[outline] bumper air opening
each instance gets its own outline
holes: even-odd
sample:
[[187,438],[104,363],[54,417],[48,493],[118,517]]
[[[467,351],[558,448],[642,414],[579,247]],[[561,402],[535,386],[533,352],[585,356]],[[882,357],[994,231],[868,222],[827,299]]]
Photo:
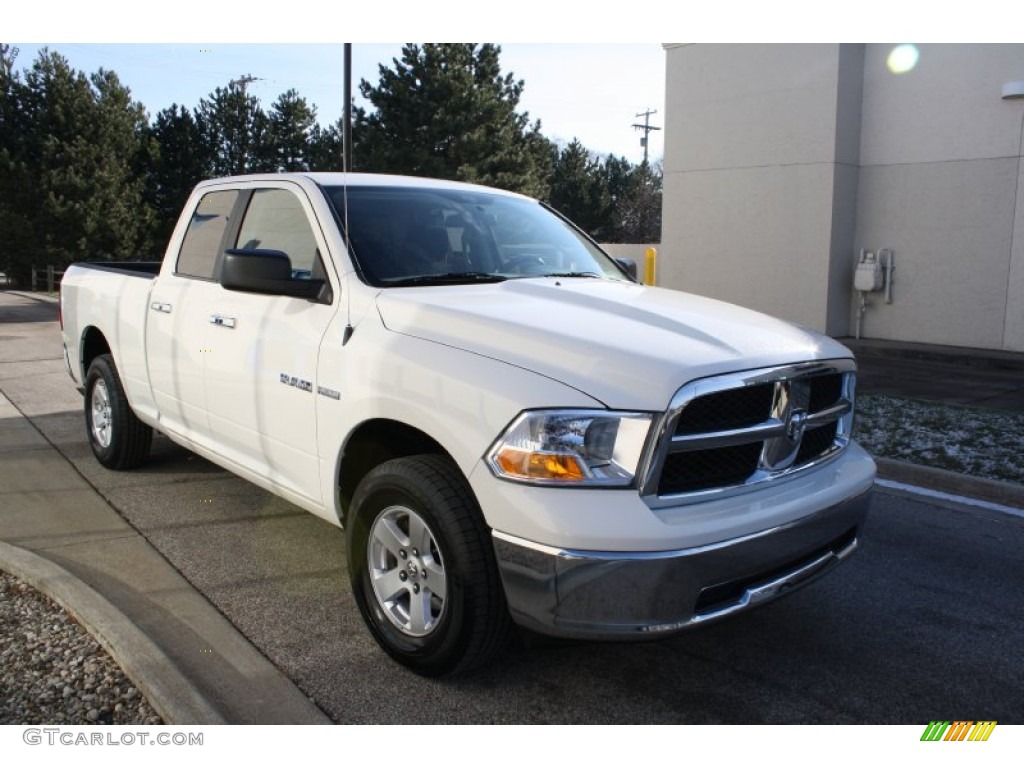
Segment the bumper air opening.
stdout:
[[822,547],[773,569],[703,589],[699,595],[694,608],[694,614],[718,612],[742,601],[749,590],[796,572],[813,562],[829,555],[842,556],[845,552],[856,540],[856,526],[848,530]]

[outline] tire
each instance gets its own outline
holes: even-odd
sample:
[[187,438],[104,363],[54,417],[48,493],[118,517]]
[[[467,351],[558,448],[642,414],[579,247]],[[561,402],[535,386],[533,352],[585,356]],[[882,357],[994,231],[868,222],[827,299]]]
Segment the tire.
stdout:
[[359,611],[375,639],[392,658],[418,674],[429,677],[467,673],[486,664],[503,648],[509,636],[511,625],[490,536],[474,497],[459,469],[445,456],[425,455],[390,460],[372,469],[356,488],[346,530],[350,581]]
[[137,419],[129,404],[113,359],[109,354],[97,356],[92,362],[86,375],[85,392],[85,418],[89,442],[95,456],[102,465],[110,469],[123,470],[137,467],[148,458],[152,441],[152,429]]

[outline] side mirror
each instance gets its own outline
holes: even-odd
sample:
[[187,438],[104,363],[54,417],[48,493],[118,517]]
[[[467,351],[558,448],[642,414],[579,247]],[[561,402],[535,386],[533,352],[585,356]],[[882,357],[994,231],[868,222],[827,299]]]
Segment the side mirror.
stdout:
[[637,273],[637,265],[634,259],[630,258],[616,258],[615,260],[619,266],[625,270],[634,281],[638,280]]
[[282,251],[266,249],[227,249],[225,253],[221,271],[220,285],[227,290],[274,295],[284,295],[315,300],[324,285],[324,280],[293,279],[290,258]]

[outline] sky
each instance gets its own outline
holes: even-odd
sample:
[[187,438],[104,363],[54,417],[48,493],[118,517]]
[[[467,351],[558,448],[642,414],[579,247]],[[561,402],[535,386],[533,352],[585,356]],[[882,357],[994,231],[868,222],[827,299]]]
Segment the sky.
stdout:
[[[16,69],[30,65],[40,44],[46,43],[66,57],[74,68],[90,73],[102,66],[114,70],[152,115],[176,102],[191,108],[217,87],[245,74],[260,78],[249,87],[267,109],[279,94],[292,87],[316,106],[321,122],[332,122],[342,115],[343,42],[353,42],[353,87],[357,104],[359,79],[378,82],[378,65],[400,55],[400,44],[385,40],[518,40],[502,44],[502,68],[526,82],[519,108],[541,122],[543,135],[562,144],[578,138],[590,151],[624,156],[635,163],[643,159],[637,113],[655,110],[650,124],[663,127],[671,117],[665,110],[665,52],[660,41],[737,43],[756,42],[1018,42],[1024,5],[1003,0],[972,0],[970,13],[932,13],[926,5],[878,0],[858,0],[856,7],[824,4],[817,0],[733,0],[729,3],[633,4],[600,5],[590,0],[530,0],[485,4],[475,0],[389,0],[385,3],[346,3],[335,0],[308,0],[298,3],[240,5],[199,0],[180,0],[161,6],[141,5],[135,0],[50,0],[7,5],[1,36],[21,49]],[[651,159],[662,158],[664,130],[651,132]]]
[[[590,150],[603,156],[610,153],[638,163],[643,159],[642,132],[632,127],[645,119],[636,115],[652,109],[651,126],[664,126],[665,52],[660,43],[622,44],[542,43],[538,44],[502,44],[501,67],[525,83],[518,110],[541,122],[541,131],[546,137],[563,145],[577,138]],[[343,44],[285,43],[254,44],[201,42],[188,44],[144,43],[48,42],[48,47],[64,56],[73,68],[90,74],[102,68],[114,71],[151,116],[175,103],[193,108],[217,88],[245,75],[262,78],[248,85],[249,93],[259,98],[265,110],[283,92],[293,87],[317,108],[320,123],[332,123],[342,116],[344,79]],[[358,93],[358,84],[363,78],[376,87],[381,63],[391,69],[393,59],[401,57],[401,44],[353,43],[353,93],[357,105],[373,108]],[[20,70],[31,66],[43,44],[11,42],[20,49],[14,68]],[[662,158],[663,131],[651,131],[649,151],[652,161]]]

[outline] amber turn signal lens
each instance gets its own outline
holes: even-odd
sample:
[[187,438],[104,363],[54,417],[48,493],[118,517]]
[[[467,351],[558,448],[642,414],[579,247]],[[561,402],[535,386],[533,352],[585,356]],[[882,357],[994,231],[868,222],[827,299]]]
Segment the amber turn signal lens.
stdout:
[[588,477],[575,456],[564,454],[545,453],[526,451],[507,446],[497,453],[495,460],[505,474],[512,477],[534,480],[579,481]]

